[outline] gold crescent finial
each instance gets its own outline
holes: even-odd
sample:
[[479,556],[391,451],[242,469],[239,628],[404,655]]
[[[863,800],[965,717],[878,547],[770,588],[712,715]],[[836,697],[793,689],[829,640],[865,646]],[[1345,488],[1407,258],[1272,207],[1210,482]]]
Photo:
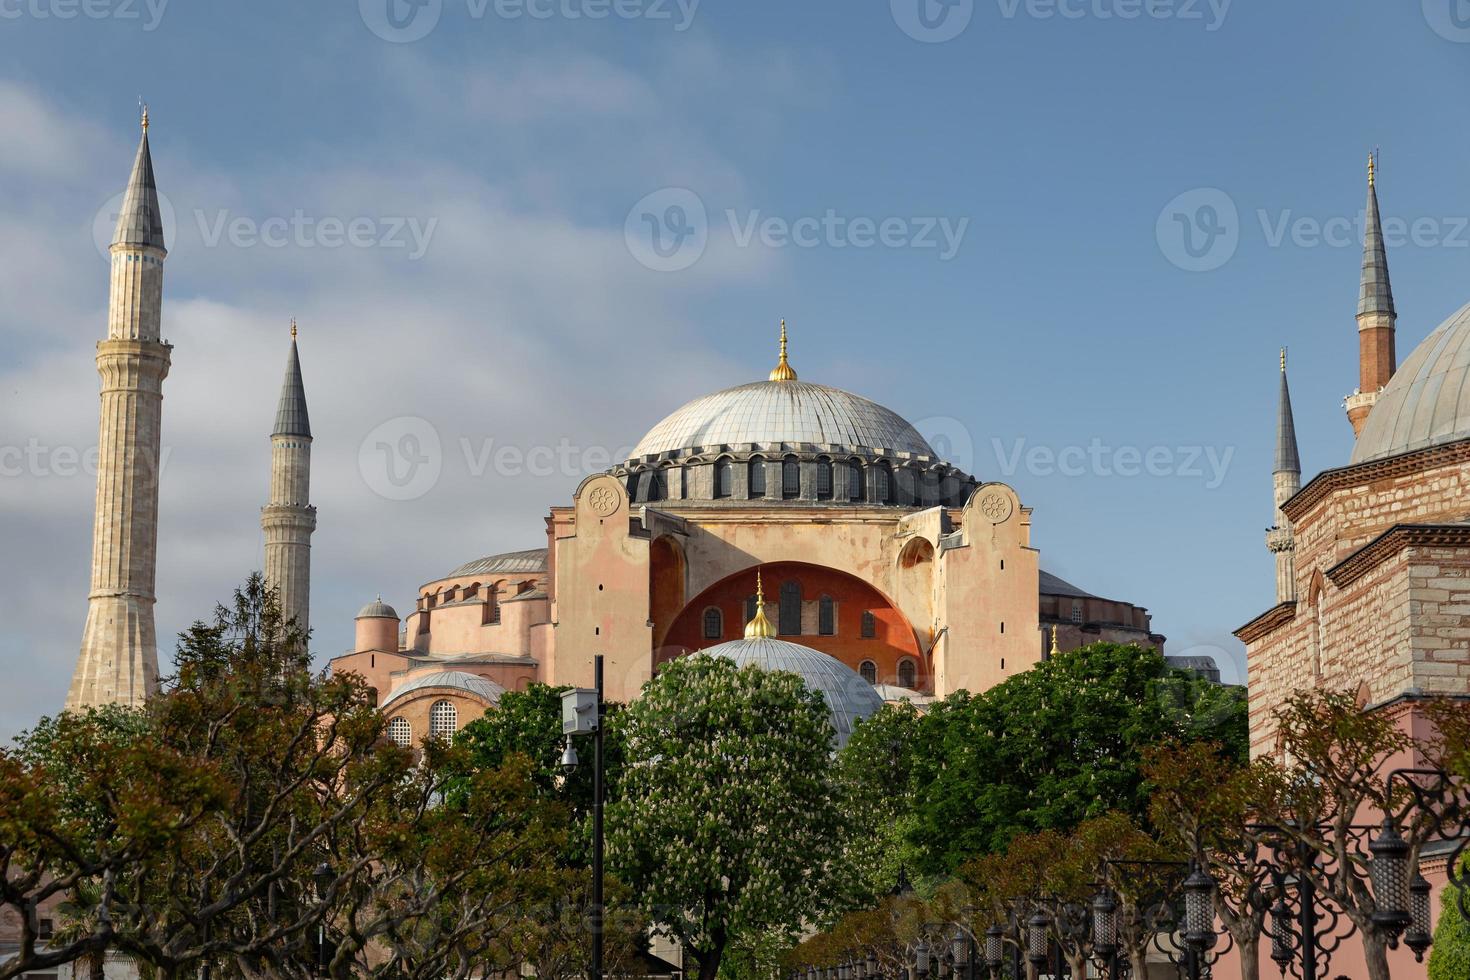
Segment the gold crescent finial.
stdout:
[[1280,364],[1282,373],[1285,373],[1287,364],[1287,348],[1283,346],[1280,350]]
[[787,343],[786,322],[784,317],[781,321],[779,358],[778,364],[769,374],[769,381],[797,381],[797,374],[788,362],[787,349]]
[[149,128],[149,110],[146,102],[140,102],[141,108],[141,128],[143,133],[146,134]]
[[1368,159],[1368,183],[1371,188],[1375,185],[1375,181],[1376,161],[1375,154],[1370,152]]
[[290,334],[293,340],[295,340],[297,336],[297,326],[296,319],[292,316],[290,323]]
[[746,624],[744,635],[746,639],[770,638],[776,636],[776,630],[765,614],[765,607],[760,569],[757,568],[756,611],[750,622]]
[[1051,631],[1051,645],[1049,653],[1052,656],[1056,656],[1061,653],[1058,640],[1059,627],[1054,626]]

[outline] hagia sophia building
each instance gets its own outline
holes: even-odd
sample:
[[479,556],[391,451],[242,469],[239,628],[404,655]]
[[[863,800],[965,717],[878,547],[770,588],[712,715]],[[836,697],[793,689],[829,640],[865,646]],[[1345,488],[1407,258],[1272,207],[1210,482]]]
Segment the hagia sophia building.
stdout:
[[[797,377],[783,322],[775,367],[767,377],[697,398],[651,427],[626,462],[588,478],[537,527],[525,531],[530,550],[449,561],[398,608],[378,598],[358,613],[353,650],[331,659],[331,670],[359,673],[376,690],[394,738],[406,743],[453,732],[493,707],[502,693],[534,683],[591,686],[593,653],[605,654],[607,697],[626,702],[670,659],[699,650],[796,670],[827,697],[839,738],[885,700],[925,700],[963,689],[982,691],[1060,651],[1102,640],[1164,648],[1145,608],[1093,595],[1043,571],[1030,540],[1032,514],[1011,487],[965,474],[941,458],[910,422],[864,397]],[[66,706],[139,702],[157,686],[158,664],[153,618],[159,436],[170,347],[159,336],[165,249],[145,116],[144,130],[113,240],[108,338],[98,345],[102,408],[92,587],[86,633]],[[317,515],[310,501],[311,429],[294,325],[286,373],[270,438],[270,498],[262,512],[266,579],[300,625],[309,624],[310,541]]]

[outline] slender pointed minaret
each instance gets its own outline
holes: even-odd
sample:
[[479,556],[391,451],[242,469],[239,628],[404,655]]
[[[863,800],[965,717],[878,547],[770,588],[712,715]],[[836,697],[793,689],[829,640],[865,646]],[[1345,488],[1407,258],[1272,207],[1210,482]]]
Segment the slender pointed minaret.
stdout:
[[158,663],[154,617],[158,499],[161,449],[162,383],[170,367],[171,347],[160,339],[163,265],[167,254],[148,138],[148,111],[142,111],[142,135],[110,248],[110,291],[107,339],[97,344],[96,362],[101,381],[98,471],[89,608],[79,657],[65,705],[72,710],[112,703],[138,705],[156,690]]
[[278,591],[283,616],[289,621],[293,619],[303,634],[309,630],[310,567],[310,539],[316,525],[316,508],[309,504],[311,433],[297,345],[297,329],[294,318],[291,323],[291,346],[271,439],[272,444],[270,501],[262,510],[261,523],[265,539],[265,582]]
[[1376,160],[1371,154],[1368,163],[1368,183],[1362,272],[1357,317],[1360,346],[1360,380],[1358,388],[1346,401],[1347,414],[1356,436],[1360,434],[1379,392],[1388,382],[1396,369],[1395,338],[1396,311],[1393,298],[1380,217],[1375,178]]
[[1301,489],[1301,469],[1286,371],[1287,350],[1282,347],[1280,357],[1281,374],[1275,457],[1273,476],[1274,523],[1267,533],[1266,543],[1276,560],[1276,591],[1278,603],[1295,600],[1294,531],[1281,506]]

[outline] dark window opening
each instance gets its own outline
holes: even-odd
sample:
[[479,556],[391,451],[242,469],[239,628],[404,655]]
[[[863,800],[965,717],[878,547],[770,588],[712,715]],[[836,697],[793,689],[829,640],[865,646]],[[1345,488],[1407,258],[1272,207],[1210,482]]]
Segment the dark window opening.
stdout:
[[917,672],[916,665],[913,660],[905,659],[898,666],[898,685],[910,689],[917,689]]
[[716,640],[723,637],[723,618],[719,609],[713,607],[706,610],[703,618],[704,638]]
[[800,474],[798,461],[793,457],[787,457],[782,463],[782,495],[784,499],[793,499],[799,496],[800,488]]
[[830,500],[833,496],[833,467],[830,461],[823,460],[818,462],[816,472],[816,495],[819,500]]
[[764,459],[758,456],[751,459],[749,466],[749,496],[753,499],[764,497],[766,493],[766,465]]
[[875,663],[870,660],[865,660],[860,666],[860,673],[864,680],[871,684],[876,684],[877,674],[877,668]]
[[801,635],[801,614],[802,596],[800,584],[794,580],[788,580],[781,585],[779,593],[779,633],[783,635]]
[[819,634],[825,636],[835,635],[835,604],[832,598],[827,595],[820,598],[819,609]]
[[864,638],[874,638],[876,635],[876,618],[873,612],[869,611],[864,611],[862,615],[861,626],[861,636]]
[[732,464],[727,458],[716,462],[714,474],[714,497],[718,499],[728,498],[731,494],[732,474]]

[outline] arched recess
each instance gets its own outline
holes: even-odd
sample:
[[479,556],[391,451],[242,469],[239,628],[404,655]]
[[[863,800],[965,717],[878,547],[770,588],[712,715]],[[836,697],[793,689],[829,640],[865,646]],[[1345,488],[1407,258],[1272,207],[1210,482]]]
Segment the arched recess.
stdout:
[[[779,638],[830,654],[857,672],[865,661],[872,661],[878,683],[894,683],[901,659],[912,658],[918,666],[920,689],[931,687],[926,658],[914,627],[892,599],[858,576],[841,570],[802,562],[776,562],[759,566],[765,589],[766,615],[776,623],[780,583],[799,582],[803,602],[807,607],[800,635],[783,635]],[[725,623],[724,633],[727,640],[741,637],[746,620],[746,599],[755,591],[756,567],[751,567],[715,583],[686,602],[667,631],[660,634],[654,664],[716,644],[703,638],[703,623],[707,609],[719,608]],[[824,596],[832,605],[835,629],[831,635],[821,635],[821,604]],[[870,614],[875,628],[865,632],[863,622],[865,614]]]
[[663,535],[650,544],[650,618],[652,622],[655,647],[660,646],[675,618],[685,605],[686,575],[686,561],[682,545],[671,536]]
[[1311,614],[1310,627],[1312,631],[1309,644],[1312,654],[1313,682],[1320,682],[1325,651],[1326,630],[1322,606],[1322,599],[1325,587],[1325,581],[1321,570],[1317,569],[1313,572],[1308,591],[1308,604]]

